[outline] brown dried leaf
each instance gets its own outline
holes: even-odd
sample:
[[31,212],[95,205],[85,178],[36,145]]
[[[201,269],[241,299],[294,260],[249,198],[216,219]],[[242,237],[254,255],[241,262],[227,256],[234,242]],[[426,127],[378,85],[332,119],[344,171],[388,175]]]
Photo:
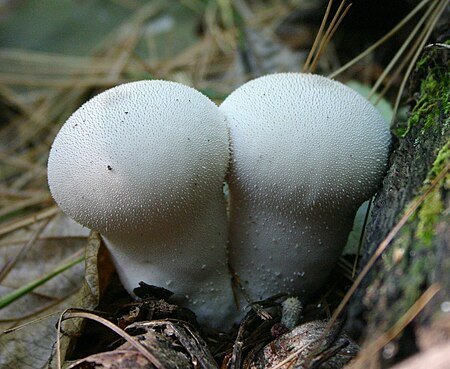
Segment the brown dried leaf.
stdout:
[[[24,368],[47,368],[56,362],[50,359],[56,338],[56,331],[55,326],[61,312],[70,307],[89,309],[95,308],[99,299],[99,278],[97,274],[97,262],[100,246],[100,237],[94,233],[89,239],[86,252],[86,275],[83,280],[84,268],[83,262],[74,268],[68,270],[37,289],[38,292],[27,295],[0,312],[3,319],[1,323],[2,330],[13,329],[7,333],[0,334],[0,367],[13,369]],[[37,241],[32,250],[19,261],[20,266],[23,262],[30,271],[29,275],[36,276],[36,270],[43,272],[53,269],[54,265],[60,263],[65,256],[81,249],[86,244],[86,240],[82,238],[53,238],[49,237]],[[14,285],[18,285],[25,281],[26,273],[18,267],[12,270],[5,280]],[[70,322],[65,328],[67,332],[78,332],[80,328],[80,320]],[[62,340],[61,350],[64,356],[71,345],[71,337],[65,336]],[[10,275],[22,278],[20,282],[13,279]],[[3,259],[8,253],[2,253]]]

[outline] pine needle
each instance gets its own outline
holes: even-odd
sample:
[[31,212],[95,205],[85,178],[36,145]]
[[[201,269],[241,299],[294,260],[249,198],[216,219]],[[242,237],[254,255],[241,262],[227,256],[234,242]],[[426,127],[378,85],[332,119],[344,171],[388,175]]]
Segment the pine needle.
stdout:
[[332,73],[327,76],[330,78],[334,78],[361,60],[384,43],[393,36],[412,18],[428,3],[433,0],[423,0],[404,18],[393,28],[389,32],[360,54],[344,65]]
[[318,49],[314,58],[309,68],[308,72],[313,73],[316,69],[317,65],[320,58],[323,54],[331,39],[334,34],[342,21],[349,10],[352,4],[351,3],[347,6],[343,12],[342,11],[346,0],[343,0],[340,5],[325,33],[319,45]]
[[[33,281],[7,294],[0,298],[0,309],[4,308],[17,300],[22,297],[31,292],[36,288],[42,285],[51,279],[58,275],[62,273],[73,266],[83,261],[85,257],[84,256],[84,250],[81,250],[75,254],[76,258],[58,267],[54,270],[38,279]],[[79,253],[83,253],[83,256],[78,256]]]
[[310,69],[310,64],[313,58],[316,53],[322,38],[323,31],[324,29],[330,13],[333,0],[329,0],[326,10],[319,29],[317,33],[314,41],[310,51],[303,67],[303,72],[308,72]]

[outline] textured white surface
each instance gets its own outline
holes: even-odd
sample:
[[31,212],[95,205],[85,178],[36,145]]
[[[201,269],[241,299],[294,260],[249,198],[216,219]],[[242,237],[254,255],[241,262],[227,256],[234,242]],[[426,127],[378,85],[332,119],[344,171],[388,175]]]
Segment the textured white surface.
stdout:
[[119,86],[97,95],[77,110],[62,127],[51,148],[48,165],[48,181],[53,197],[61,208],[78,222],[101,233],[106,241],[125,287],[131,292],[140,280],[175,291],[174,299],[195,310],[201,321],[207,321],[212,326],[226,324],[220,320],[229,318],[232,301],[226,258],[227,227],[225,206],[222,194],[223,182],[229,160],[229,144],[225,118],[216,105],[198,91],[178,83],[163,81],[140,81]]
[[390,134],[382,117],[367,100],[341,83],[316,75],[291,73],[269,75],[248,82],[232,93],[219,108],[227,116],[230,132],[232,156],[229,182],[231,199],[230,252],[231,263],[253,298],[257,300],[281,292],[296,294],[310,293],[318,289],[327,277],[339,255],[351,228],[354,215],[359,205],[376,191],[386,169]]
[[302,309],[302,305],[300,300],[296,297],[289,297],[284,301],[282,303],[282,315],[280,323],[284,325],[289,329],[293,329],[299,322],[301,317]]

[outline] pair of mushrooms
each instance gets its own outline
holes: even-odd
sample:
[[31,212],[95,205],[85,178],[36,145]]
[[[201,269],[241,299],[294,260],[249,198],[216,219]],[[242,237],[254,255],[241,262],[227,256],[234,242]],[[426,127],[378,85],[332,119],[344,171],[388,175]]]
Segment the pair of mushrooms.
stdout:
[[[253,300],[259,300],[281,292],[298,295],[314,292],[323,284],[337,259],[351,229],[355,213],[360,204],[375,192],[386,170],[390,133],[380,114],[367,100],[343,84],[317,75],[292,73],[268,75],[248,82],[229,95],[219,107],[195,89],[177,83],[164,81],[143,81],[124,84],[101,93],[84,104],[63,125],[51,148],[48,164],[48,180],[52,195],[64,212],[81,224],[101,233],[125,288],[131,292],[142,281],[174,291],[174,301],[193,310],[201,322],[213,327],[227,327],[241,315],[234,303],[228,260]],[[225,176],[230,190],[229,215],[223,193]]]

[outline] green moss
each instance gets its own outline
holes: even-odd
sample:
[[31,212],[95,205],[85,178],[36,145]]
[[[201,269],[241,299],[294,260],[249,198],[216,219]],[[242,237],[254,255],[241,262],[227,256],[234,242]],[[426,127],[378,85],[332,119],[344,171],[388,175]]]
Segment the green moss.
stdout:
[[[442,200],[441,189],[450,186],[450,175],[446,175],[442,180],[427,197],[421,206],[418,212],[419,221],[418,221],[416,233],[416,238],[421,240],[426,246],[431,246],[434,235],[434,226],[444,208],[444,205]],[[447,142],[438,153],[436,158],[427,177],[426,183],[429,184],[446,166],[450,164],[450,142]]]
[[[416,231],[416,238],[422,241],[425,246],[431,247],[434,235],[434,226],[444,208],[444,206],[441,195],[441,191],[442,187],[450,187],[450,177],[448,174],[434,189],[427,197],[421,206],[418,212],[418,218],[419,218]],[[428,184],[448,165],[450,164],[450,142],[447,142],[438,153],[436,158],[428,175],[426,182]]]
[[420,287],[425,285],[428,278],[429,278],[429,274],[436,264],[434,261],[434,256],[432,252],[423,252],[423,250],[419,250],[415,251],[410,251],[412,261],[407,274],[402,280],[403,297],[401,300],[403,305],[399,313],[399,317],[403,314],[415,303],[422,293],[422,288]]
[[438,153],[436,158],[433,164],[432,168],[428,177],[431,179],[438,175],[444,168],[444,167],[450,163],[450,142],[447,142]]
[[[400,285],[401,298],[396,299],[397,303],[392,306],[391,323],[395,323],[415,301],[419,298],[424,286],[430,280],[437,262],[435,253],[433,249],[434,232],[436,225],[445,209],[443,198],[443,189],[450,190],[450,174],[447,174],[426,197],[415,214],[413,214],[401,230],[395,239],[392,246],[383,257],[385,268],[392,271],[387,278],[393,280],[386,285]],[[421,195],[429,187],[431,182],[450,162],[450,142],[447,142],[438,153],[424,183],[421,193],[412,200],[410,204],[418,200]]]
[[435,188],[427,197],[426,201],[422,205],[419,211],[419,220],[416,231],[415,236],[418,239],[422,241],[425,247],[430,248],[432,245],[434,234],[434,227],[439,215],[443,209],[443,203],[441,198],[439,189]]
[[442,120],[442,124],[447,128],[450,124],[450,75],[446,69],[434,62],[434,58],[438,58],[436,50],[427,51],[418,63],[416,71],[417,75],[426,75],[421,80],[418,99],[412,110],[407,123],[407,127],[401,127],[396,130],[396,134],[400,137],[404,137],[410,132],[411,128],[420,125],[422,133]]
[[[411,90],[416,92],[413,96],[414,102],[410,110],[410,117],[403,129],[399,131],[398,146],[393,154],[391,171],[385,181],[385,186],[380,196],[381,215],[379,219],[379,226],[389,224],[391,228],[403,215],[397,213],[401,207],[404,212],[417,201],[421,201],[417,210],[411,215],[382,256],[382,265],[378,265],[375,271],[380,271],[366,294],[366,306],[371,309],[369,323],[374,325],[374,329],[387,329],[398,321],[432,283],[437,282],[447,286],[443,281],[442,271],[449,265],[448,259],[443,258],[442,229],[441,224],[447,221],[446,203],[450,192],[450,172],[430,190],[430,185],[450,163],[450,74],[448,70],[448,61],[442,49],[430,48],[425,51],[412,78]],[[427,196],[422,196],[427,191]]]

